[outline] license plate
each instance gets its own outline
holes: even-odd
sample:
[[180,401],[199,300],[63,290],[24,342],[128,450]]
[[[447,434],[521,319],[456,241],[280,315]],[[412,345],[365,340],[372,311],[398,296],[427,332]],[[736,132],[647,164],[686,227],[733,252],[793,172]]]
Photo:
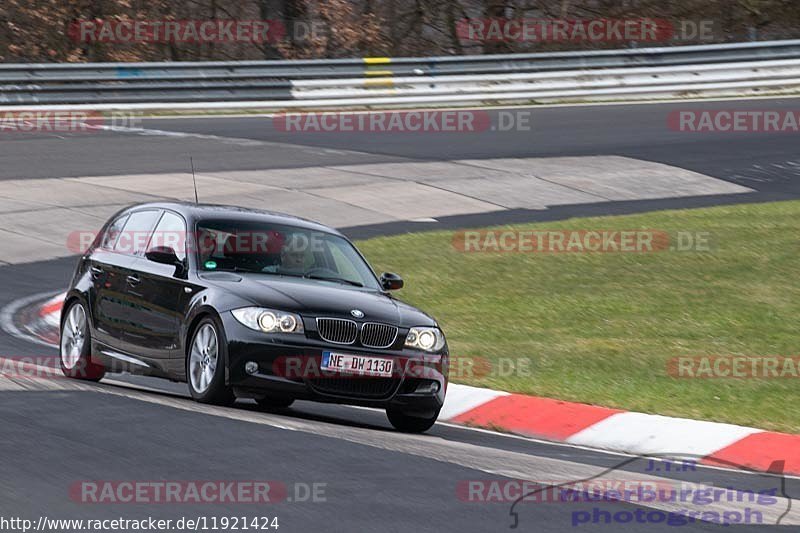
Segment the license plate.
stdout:
[[335,353],[327,351],[323,352],[321,368],[328,371],[349,374],[380,377],[391,377],[393,369],[393,359],[379,357],[365,356],[350,354]]

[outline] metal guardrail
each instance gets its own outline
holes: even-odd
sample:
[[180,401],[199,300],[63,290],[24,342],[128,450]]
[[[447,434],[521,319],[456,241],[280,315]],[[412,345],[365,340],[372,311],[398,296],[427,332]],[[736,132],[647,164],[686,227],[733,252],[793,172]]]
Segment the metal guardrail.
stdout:
[[176,107],[320,107],[454,103],[483,101],[494,102],[632,98],[675,95],[704,95],[733,92],[794,91],[800,86],[800,40],[577,52],[415,58],[374,58],[354,59],[222,62],[44,64],[0,64],[0,105],[4,108],[50,106],[88,106],[97,109],[137,109]]

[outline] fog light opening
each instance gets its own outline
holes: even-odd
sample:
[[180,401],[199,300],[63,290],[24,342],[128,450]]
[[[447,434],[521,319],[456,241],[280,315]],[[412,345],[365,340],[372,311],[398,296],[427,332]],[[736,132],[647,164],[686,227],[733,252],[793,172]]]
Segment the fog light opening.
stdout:
[[250,375],[252,375],[258,373],[259,369],[258,363],[257,363],[253,361],[248,361],[245,365],[245,372]]

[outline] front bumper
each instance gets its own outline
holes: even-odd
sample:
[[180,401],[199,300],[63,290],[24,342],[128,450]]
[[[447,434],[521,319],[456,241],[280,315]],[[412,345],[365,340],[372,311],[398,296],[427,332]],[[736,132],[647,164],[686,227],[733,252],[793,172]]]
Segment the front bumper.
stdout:
[[[228,347],[227,383],[235,389],[237,396],[250,397],[271,396],[381,408],[391,408],[410,413],[431,414],[442,408],[446,392],[449,353],[446,346],[441,353],[433,355],[414,350],[370,349],[355,345],[337,345],[300,335],[274,334],[269,335],[254,331],[242,325],[229,312],[222,315]],[[382,378],[333,373],[321,370],[320,365],[324,351],[395,359],[392,377]],[[258,364],[258,371],[254,373],[244,370],[248,361]]]

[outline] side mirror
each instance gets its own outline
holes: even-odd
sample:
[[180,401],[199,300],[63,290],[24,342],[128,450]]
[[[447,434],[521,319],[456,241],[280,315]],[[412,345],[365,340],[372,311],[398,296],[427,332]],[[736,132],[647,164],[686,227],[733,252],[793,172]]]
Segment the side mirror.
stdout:
[[399,275],[394,273],[385,272],[381,274],[380,279],[381,285],[384,290],[395,290],[403,288],[404,284],[403,279]]
[[171,265],[180,265],[182,264],[173,248],[166,246],[156,246],[147,251],[145,255],[147,259],[156,263]]

